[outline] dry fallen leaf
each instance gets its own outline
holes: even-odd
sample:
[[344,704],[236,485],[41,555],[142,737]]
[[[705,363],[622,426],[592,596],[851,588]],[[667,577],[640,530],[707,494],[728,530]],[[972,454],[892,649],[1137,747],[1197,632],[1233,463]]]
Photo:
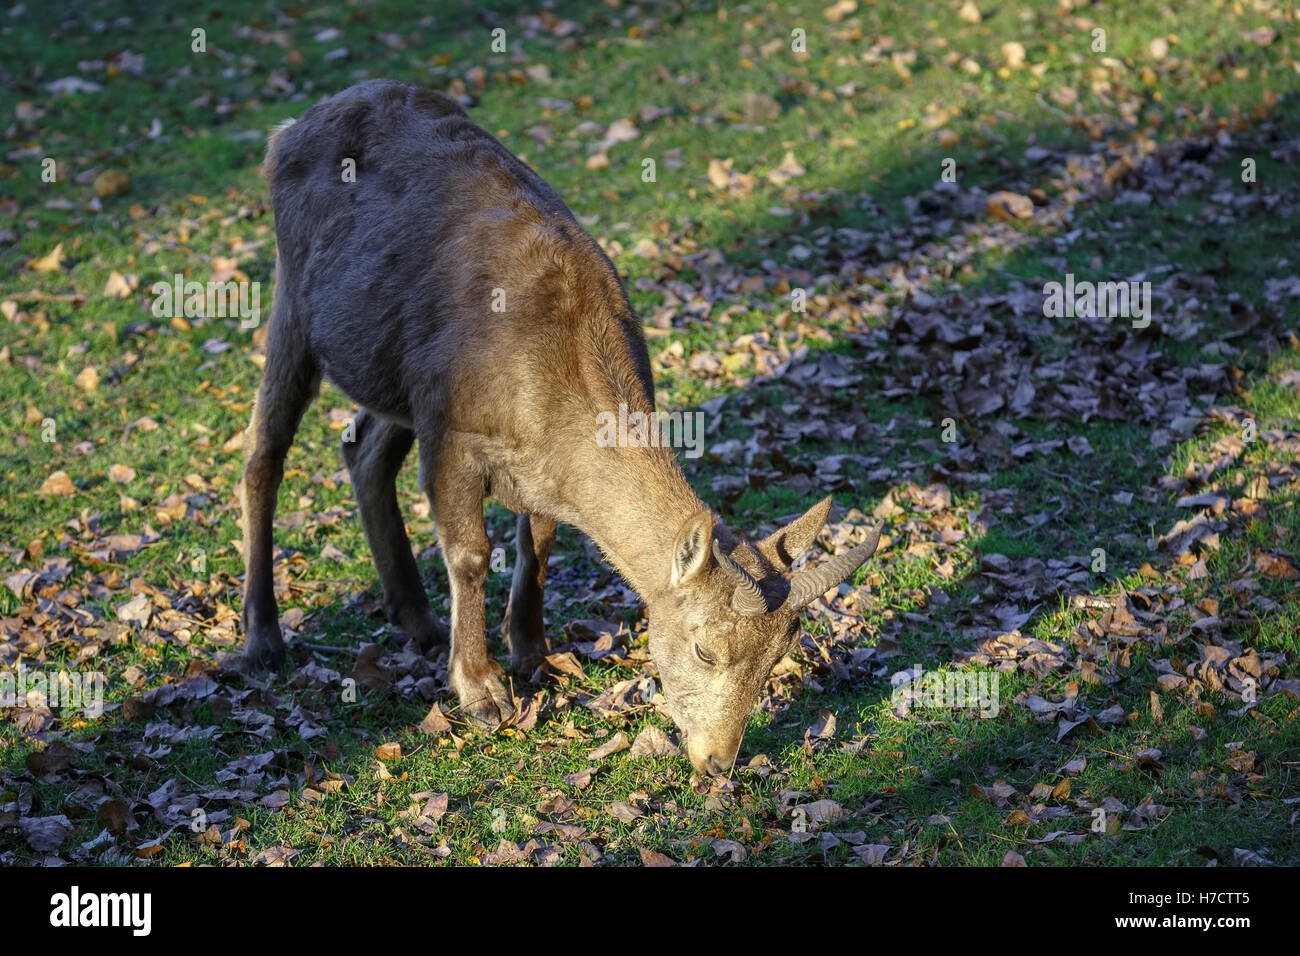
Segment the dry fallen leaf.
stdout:
[[446,718],[438,704],[434,703],[417,728],[422,732],[430,734],[442,733],[451,730],[452,725]]
[[858,5],[856,0],[837,0],[837,2],[823,10],[823,14],[827,20],[833,23],[838,23],[846,16],[856,11]]
[[997,219],[1008,221],[1015,219],[1028,219],[1033,217],[1033,200],[1027,196],[1004,190],[992,194],[987,201],[987,213]]
[[679,749],[660,728],[653,725],[647,725],[638,735],[632,745],[629,756],[635,758],[646,756],[665,757],[672,756],[678,753]]
[[53,272],[60,272],[63,259],[63,243],[59,242],[49,253],[44,256],[30,260],[26,265],[34,271],[44,273]]
[[1300,577],[1300,572],[1284,558],[1261,553],[1256,556],[1255,566],[1257,571],[1264,576],[1286,580],[1294,580]]
[[379,692],[387,688],[392,678],[392,672],[379,662],[384,654],[384,648],[377,644],[367,644],[360,649],[351,677],[360,684],[373,691]]
[[729,858],[731,862],[738,863],[744,862],[747,856],[746,848],[740,842],[730,839],[716,838],[710,841],[710,848],[718,857]]
[[381,761],[388,762],[393,762],[401,759],[402,755],[402,748],[400,743],[394,742],[386,742],[375,748],[374,753],[375,757]]
[[844,816],[846,812],[840,804],[830,799],[825,799],[798,806],[795,811],[802,810],[808,821],[817,824],[832,823]]
[[128,804],[123,800],[114,800],[110,799],[101,804],[98,810],[96,821],[98,825],[106,829],[113,835],[120,835],[135,827],[135,821],[130,817]]
[[621,801],[614,801],[609,807],[610,814],[625,824],[630,824],[637,819],[644,815],[644,811],[628,803]]
[[588,760],[601,760],[611,755],[627,749],[630,745],[627,736],[621,732],[617,732],[603,744],[588,753]]
[[60,470],[54,472],[46,478],[38,490],[38,494],[44,495],[70,496],[76,494],[76,489],[66,472]]
[[707,175],[712,186],[717,189],[725,189],[730,182],[730,160],[720,161],[712,157],[709,161]]
[[561,778],[564,783],[577,789],[583,789],[591,783],[595,773],[595,768],[587,768],[582,770],[566,775]]
[[99,385],[99,376],[98,372],[94,366],[86,366],[76,377],[75,384],[84,391],[89,392],[93,392],[97,390]]
[[286,846],[275,846],[262,851],[252,858],[253,864],[274,867],[287,867],[290,860],[297,855],[298,851]]
[[780,165],[767,174],[767,179],[774,185],[784,185],[794,178],[805,175],[807,170],[795,157],[792,151],[787,151]]
[[449,803],[449,795],[445,792],[435,792],[430,795],[420,812],[420,816],[428,819],[436,823],[446,814]]
[[1253,770],[1256,762],[1256,753],[1253,751],[1239,750],[1229,756],[1224,761],[1225,766],[1237,772],[1246,773]]
[[142,594],[116,607],[116,614],[118,619],[127,623],[134,623],[143,628],[147,626],[153,611],[151,603],[148,596]]
[[80,753],[61,741],[55,741],[42,751],[35,751],[27,755],[25,759],[25,765],[30,772],[37,776],[42,776],[58,773],[73,766]]
[[129,192],[132,183],[127,175],[117,170],[107,170],[97,175],[93,183],[93,188],[98,197],[105,198]]
[[19,828],[31,849],[40,852],[47,852],[57,849],[64,841],[74,826],[66,815],[56,815],[43,817],[24,817],[19,820]]
[[817,721],[807,729],[806,735],[817,738],[830,739],[835,735],[837,726],[834,714],[828,710],[822,710]]
[[129,297],[136,288],[136,276],[127,277],[116,271],[112,271],[105,285],[103,295],[121,299]]

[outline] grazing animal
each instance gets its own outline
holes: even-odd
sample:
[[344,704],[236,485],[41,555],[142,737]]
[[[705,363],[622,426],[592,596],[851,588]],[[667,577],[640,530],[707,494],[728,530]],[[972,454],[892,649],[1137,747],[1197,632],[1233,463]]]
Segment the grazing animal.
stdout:
[[449,637],[422,587],[398,505],[394,479],[417,437],[421,486],[430,503],[451,586],[449,681],[464,715],[480,726],[496,727],[516,712],[485,643],[484,585],[491,553],[482,505],[488,495],[517,513],[517,557],[504,626],[513,672],[527,677],[548,651],[541,594],[558,521],[587,533],[647,604],[650,652],[658,667],[668,708],[683,731],[690,761],[702,773],[725,773],[735,760],[747,719],[772,668],[797,641],[800,609],[855,571],[874,553],[880,534],[811,570],[789,572],[828,519],[829,497],[767,539],[741,541],[696,497],[669,450],[656,443],[612,448],[596,441],[598,415],[621,407],[653,417],[655,395],[643,331],[609,259],[547,184],[443,94],[399,82],[369,81],[327,99],[272,133],[264,165],[276,220],[277,278],[263,376],[249,430],[241,492],[246,571],[243,619],[248,663],[279,667],[285,656],[272,581],[272,523],[286,452],[323,375],[362,407],[343,452],[391,622],[425,649]]

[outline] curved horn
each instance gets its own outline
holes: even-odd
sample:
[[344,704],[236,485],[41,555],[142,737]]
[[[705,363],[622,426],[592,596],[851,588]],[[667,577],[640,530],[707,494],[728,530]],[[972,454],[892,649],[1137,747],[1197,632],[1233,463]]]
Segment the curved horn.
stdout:
[[877,523],[863,542],[843,554],[837,556],[815,568],[799,572],[791,579],[789,595],[784,606],[791,611],[797,611],[825,592],[838,585],[867,561],[877,549],[884,523]]
[[757,617],[768,613],[769,609],[756,579],[727,555],[723,551],[716,538],[712,543],[714,556],[720,568],[735,584],[731,605],[736,612],[745,617]]

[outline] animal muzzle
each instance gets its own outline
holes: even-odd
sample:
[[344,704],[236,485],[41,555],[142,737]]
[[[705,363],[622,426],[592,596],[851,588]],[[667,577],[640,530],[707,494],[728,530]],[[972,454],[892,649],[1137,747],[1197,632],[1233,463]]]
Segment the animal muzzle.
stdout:
[[724,774],[729,772],[735,761],[741,741],[740,734],[730,738],[718,737],[689,733],[685,742],[688,756],[692,765],[699,774],[708,776]]

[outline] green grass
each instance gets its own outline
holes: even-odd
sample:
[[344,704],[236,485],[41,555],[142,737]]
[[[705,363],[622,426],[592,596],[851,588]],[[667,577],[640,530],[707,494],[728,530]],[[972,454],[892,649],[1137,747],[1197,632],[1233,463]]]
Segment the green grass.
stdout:
[[[486,82],[470,115],[541,172],[611,253],[647,325],[673,279],[693,288],[762,276],[650,340],[661,403],[681,409],[729,395],[712,447],[786,419],[858,424],[854,437],[804,437],[746,466],[737,455],[682,461],[693,486],[732,524],[751,533],[826,493],[808,480],[830,455],[878,457],[879,463],[844,462],[835,503],[868,511],[892,492],[891,545],[852,582],[870,586],[860,631],[846,642],[868,662],[846,679],[820,656],[829,628],[815,617],[777,703],[755,713],[731,786],[694,779],[684,758],[608,757],[585,788],[564,782],[610,734],[670,724],[645,711],[622,722],[598,717],[580,703],[641,669],[584,660],[585,679],[547,688],[548,712],[532,731],[421,733],[427,702],[408,688],[344,696],[338,684],[276,678],[265,692],[229,678],[275,719],[267,736],[250,734],[227,694],[86,720],[58,719],[45,740],[0,721],[0,862],[40,863],[16,819],[65,813],[77,830],[58,851],[75,859],[167,865],[250,861],[269,847],[293,847],[295,864],[482,863],[502,840],[525,844],[544,820],[583,828],[571,839],[545,835],[561,862],[638,863],[644,850],[714,863],[713,839],[739,840],[750,863],[859,863],[848,841],[800,840],[783,791],[840,803],[848,816],[824,829],[889,846],[886,862],[997,866],[1012,849],[1033,865],[1199,865],[1245,847],[1278,862],[1300,863],[1291,815],[1300,756],[1296,701],[1278,693],[1249,710],[1217,691],[1150,701],[1161,659],[1198,660],[1193,638],[1136,642],[1112,683],[1080,683],[1075,672],[1000,674],[1001,711],[993,720],[940,710],[894,715],[888,676],[914,664],[944,669],[980,639],[992,603],[980,561],[1050,562],[1105,549],[1108,565],[1069,589],[1093,597],[1165,582],[1170,633],[1181,634],[1197,602],[1218,600],[1223,639],[1281,657],[1281,676],[1296,678],[1300,620],[1293,581],[1256,574],[1251,592],[1236,587],[1262,554],[1300,559],[1299,481],[1274,479],[1263,518],[1236,518],[1196,580],[1148,545],[1186,516],[1167,480],[1207,463],[1234,426],[1220,421],[1156,447],[1149,419],[954,417],[963,442],[981,447],[980,475],[949,479],[956,540],[927,551],[928,518],[907,495],[952,462],[938,431],[952,403],[935,388],[882,399],[879,386],[911,360],[893,352],[872,359],[863,330],[889,327],[906,300],[892,276],[913,268],[956,321],[983,296],[1073,272],[1108,278],[1164,268],[1217,280],[1213,294],[1179,290],[1169,322],[1194,313],[1204,325],[1195,337],[1156,340],[1170,370],[1230,364],[1241,376],[1206,402],[1250,411],[1260,431],[1300,429],[1300,390],[1278,380],[1298,365],[1296,299],[1266,302],[1265,283],[1295,274],[1296,216],[1236,213],[1219,193],[1240,163],[1228,149],[1206,185],[1140,207],[1104,194],[1073,206],[1069,224],[1020,224],[984,243],[929,209],[944,158],[957,160],[962,189],[1064,192],[1056,167],[1024,158],[1029,145],[1084,156],[1143,138],[1175,148],[1222,126],[1259,162],[1256,187],[1295,207],[1294,162],[1272,154],[1297,137],[1295,33],[1264,3],[1243,11],[1210,2],[1095,4],[1061,16],[1054,1],[1000,7],[977,26],[956,17],[957,3],[868,4],[830,24],[823,1],[737,7],[558,3],[553,14],[580,24],[573,40],[525,31],[523,4],[496,5],[514,56],[491,54],[489,27],[468,4],[319,4],[281,15],[258,3],[173,4],[145,14],[120,1],[37,4],[2,27],[9,100],[46,111],[11,134],[0,176],[0,301],[16,303],[16,320],[0,320],[0,413],[11,437],[0,449],[0,554],[10,575],[67,556],[72,572],[44,601],[75,595],[100,628],[89,640],[0,632],[0,651],[48,670],[73,666],[90,642],[116,705],[239,648],[221,623],[241,607],[236,487],[242,458],[222,446],[245,427],[258,380],[256,336],[232,320],[154,320],[148,285],[179,271],[203,281],[218,256],[236,259],[269,308],[275,248],[264,182],[257,173],[266,129],[328,93],[376,75],[462,90],[477,66]],[[292,608],[307,613],[299,639],[325,649],[297,654],[347,675],[358,644],[402,641],[387,627],[328,412],[352,405],[329,385],[306,416],[289,458],[275,534]],[[692,373],[688,360],[757,332],[794,342],[799,322],[811,355],[835,356],[863,379],[827,389],[755,376],[752,364],[721,380]],[[553,642],[572,619],[639,620],[588,542],[563,528],[547,603]],[[163,592],[200,622],[186,641],[111,629],[134,584]],[[1061,645],[1101,613],[1058,596],[1022,603],[1021,634]],[[446,613],[446,580],[410,466],[398,488],[435,607]],[[1023,704],[1023,694],[1071,698],[1089,715],[1117,706],[1133,720],[1058,733]],[[1259,440],[1197,492],[1284,474],[1285,447]],[[1095,329],[1065,319],[1028,339],[1035,362],[1068,359]],[[1266,355],[1252,332],[1219,345],[1251,313],[1274,308],[1292,348]],[[586,169],[592,136],[580,126],[635,121],[639,138],[609,147],[607,169]],[[153,529],[160,540],[107,567],[85,554],[94,540]],[[53,739],[92,743],[69,770],[40,777],[24,766]],[[140,827],[88,850],[104,798],[133,806]],[[232,760],[273,752],[247,800],[196,796],[228,788]],[[87,211],[91,189],[75,177],[106,168],[126,172],[132,189]],[[144,50],[145,74],[79,72],[78,62]],[[138,802],[171,780],[182,797],[174,830]],[[752,189],[716,190],[706,174],[712,158],[758,178]],[[1013,444],[1081,437],[1092,451],[1009,454]],[[422,830],[414,793],[446,792],[447,816]],[[41,84],[76,74],[105,88],[54,99]],[[498,634],[508,578],[488,576],[488,628]],[[0,616],[31,618],[33,600],[0,584]],[[228,847],[214,846],[188,825],[193,803],[212,817]],[[790,150],[808,171],[782,187],[764,178]],[[214,735],[166,745],[146,729],[159,722]],[[103,294],[111,272],[139,276],[139,291],[122,300]],[[489,506],[492,542],[510,548],[514,517]],[[58,274],[24,268],[62,241],[67,260]],[[1108,30],[1110,61],[1091,53],[1084,18]],[[57,469],[77,486],[71,498],[36,493]],[[1006,41],[1023,43],[1029,67],[999,71]],[[1170,809],[1140,829],[1124,829],[1146,800]],[[804,738],[826,710],[839,724],[830,743]],[[810,290],[809,312],[792,315],[784,281]],[[750,92],[773,97],[780,112],[746,117]],[[1110,799],[1124,808],[1096,833],[1091,809]],[[1000,805],[973,790],[1003,780],[1017,792]],[[305,740],[289,717],[298,707],[324,729]],[[1250,773],[1226,765],[1236,743],[1257,756]],[[1240,35],[1271,23],[1282,37],[1260,47]],[[191,502],[185,517],[158,517],[171,495]],[[610,813],[617,800],[646,810],[629,824]],[[807,30],[809,57],[789,53],[794,27]],[[373,749],[400,742],[403,757],[381,765]],[[209,54],[191,53],[190,30],[206,29]],[[40,181],[43,156],[59,161],[60,181]],[[1149,54],[1151,39],[1173,35],[1166,60]],[[88,364],[101,379],[93,393],[75,383]],[[136,469],[124,485],[107,477],[114,463]],[[883,291],[884,314],[854,319]],[[645,239],[661,245],[658,260],[633,252]],[[641,180],[643,158],[656,159],[657,181]],[[1029,796],[1067,780],[1069,795]],[[903,75],[889,54],[916,52]]]

